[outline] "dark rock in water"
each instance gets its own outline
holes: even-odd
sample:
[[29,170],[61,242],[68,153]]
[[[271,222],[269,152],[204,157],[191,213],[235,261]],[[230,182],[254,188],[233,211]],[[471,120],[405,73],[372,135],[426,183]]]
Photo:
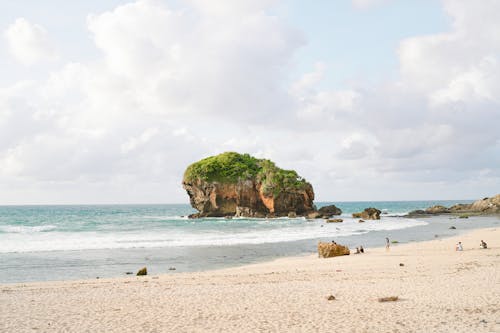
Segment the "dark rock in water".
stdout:
[[129,271],[124,274],[128,275],[132,275],[134,273]]
[[464,219],[468,219],[469,217],[469,215],[465,214],[463,214],[459,216],[459,218]]
[[176,268],[174,267],[169,267],[169,270],[176,270]]
[[191,204],[200,213],[190,215],[190,218],[234,216],[259,217],[288,216],[289,212],[293,212],[298,216],[306,216],[315,210],[313,205],[314,193],[312,186],[294,171],[280,169],[270,160],[255,158],[247,154],[240,154],[233,152],[229,152],[206,158],[189,166],[185,171],[182,184],[189,196]]
[[329,205],[327,206],[321,207],[317,212],[319,213],[320,217],[325,218],[329,218],[335,215],[341,215],[342,213],[341,209],[340,209],[334,205]]
[[320,242],[318,244],[318,256],[324,258],[326,258],[338,256],[348,255],[350,254],[350,250],[347,246],[343,246],[339,244]]
[[453,230],[457,228],[454,226],[451,226],[448,228]]
[[330,223],[339,223],[343,222],[343,219],[329,219],[325,222]]
[[147,275],[147,269],[148,268],[144,267],[138,271],[136,275],[139,276],[143,276]]
[[376,220],[380,219],[380,217],[381,211],[375,208],[369,207],[371,208],[367,208],[363,210],[365,211],[358,213],[354,213],[351,215],[355,218],[360,218],[366,220]]
[[361,219],[357,222],[360,223],[364,223],[365,221]]
[[418,215],[425,215],[427,214],[425,210],[415,210],[408,213],[409,216]]

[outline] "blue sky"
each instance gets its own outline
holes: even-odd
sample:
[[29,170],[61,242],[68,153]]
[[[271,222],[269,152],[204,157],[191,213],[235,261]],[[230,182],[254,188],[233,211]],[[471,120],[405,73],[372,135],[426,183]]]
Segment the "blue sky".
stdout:
[[329,85],[340,86],[352,80],[370,84],[396,76],[398,65],[397,49],[401,39],[413,36],[447,31],[449,22],[439,2],[434,0],[419,0],[393,1],[385,5],[377,5],[364,9],[358,9],[349,1],[332,1],[320,0],[306,3],[297,0],[287,2],[283,5],[292,25],[296,27],[305,35],[306,45],[297,52],[298,72],[305,72],[312,69],[316,62],[321,61],[328,65],[328,78],[324,83]]
[[313,184],[319,201],[443,199],[470,199],[497,194],[500,187],[500,97],[500,2],[493,0],[474,2],[463,0],[348,0],[330,1],[228,0],[32,1],[4,1],[0,17],[0,204],[48,203],[153,203],[189,201],[180,184],[185,166],[201,158],[229,150],[272,159],[281,167],[295,169]]

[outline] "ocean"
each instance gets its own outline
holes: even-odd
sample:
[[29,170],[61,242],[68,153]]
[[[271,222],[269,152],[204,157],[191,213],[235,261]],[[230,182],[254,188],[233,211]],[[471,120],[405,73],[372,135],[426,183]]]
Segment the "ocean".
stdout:
[[[188,219],[187,215],[196,212],[187,204],[139,205],[81,205],[47,206],[0,206],[0,283],[81,279],[126,276],[127,272],[134,272],[146,265],[150,274],[171,273],[216,269],[275,259],[280,257],[314,253],[319,240],[328,241],[335,240],[350,247],[362,245],[366,248],[383,245],[387,236],[401,243],[455,235],[468,229],[498,225],[499,217],[472,217],[468,219],[457,219],[444,216],[414,219],[402,217],[407,212],[438,204],[450,206],[456,203],[470,203],[471,201],[396,201],[390,202],[338,202],[334,204],[343,210],[343,223],[326,223],[321,219],[309,221],[303,218],[254,219],[238,218],[230,219],[218,218]],[[383,211],[381,220],[362,223],[350,217],[353,212],[361,211],[367,207],[375,207]],[[329,203],[325,203],[317,203],[318,208]],[[455,230],[448,229],[452,225],[457,226]]]

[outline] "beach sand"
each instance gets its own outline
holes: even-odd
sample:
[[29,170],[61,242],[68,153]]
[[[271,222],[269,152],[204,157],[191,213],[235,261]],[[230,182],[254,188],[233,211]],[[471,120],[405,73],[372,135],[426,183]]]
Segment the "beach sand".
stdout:
[[[383,248],[366,249],[366,253],[335,258],[321,259],[314,255],[281,259],[271,262],[221,270],[196,273],[179,273],[154,276],[76,281],[12,284],[0,285],[0,332],[306,332],[500,332],[500,228],[487,228],[473,231],[458,237],[415,243],[392,245],[388,252]],[[399,301],[380,303],[378,297],[399,296]],[[464,244],[464,252],[456,252],[453,246],[460,240]],[[478,249],[481,238],[488,243],[489,249]],[[327,300],[328,295],[335,295],[335,300]]]

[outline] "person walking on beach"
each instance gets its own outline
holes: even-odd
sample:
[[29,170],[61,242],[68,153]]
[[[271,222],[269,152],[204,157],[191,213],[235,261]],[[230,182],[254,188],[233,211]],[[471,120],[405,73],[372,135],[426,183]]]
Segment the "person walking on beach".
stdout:
[[389,251],[390,246],[390,242],[388,237],[386,237],[386,251]]
[[461,242],[458,242],[457,246],[456,244],[456,251],[463,251],[463,247]]

